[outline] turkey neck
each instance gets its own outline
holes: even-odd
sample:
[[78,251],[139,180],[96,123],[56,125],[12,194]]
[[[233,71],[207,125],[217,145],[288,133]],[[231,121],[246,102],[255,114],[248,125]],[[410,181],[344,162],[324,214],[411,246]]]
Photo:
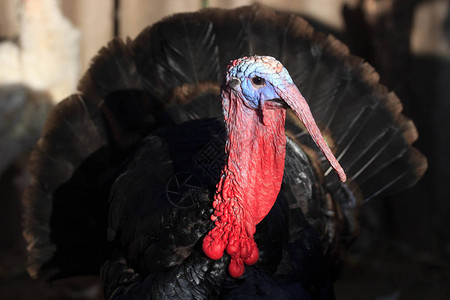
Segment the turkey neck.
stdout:
[[270,211],[276,199],[281,186],[284,168],[286,139],[284,131],[285,115],[285,110],[265,101],[258,110],[247,107],[239,97],[234,94],[235,92],[225,88],[221,91],[225,119],[228,136],[225,148],[227,155],[227,161],[222,171],[213,202],[214,212],[211,218],[215,223],[215,227],[206,235],[203,241],[203,250],[208,257],[214,259],[221,259],[225,250],[231,257],[228,269],[231,276],[240,277],[245,271],[244,264],[251,265],[257,262],[259,256],[259,252],[253,237],[256,230],[256,226]]
[[268,214],[276,199],[280,189],[284,172],[286,139],[285,132],[285,119],[286,113],[285,109],[272,107],[270,103],[266,102],[257,110],[249,108],[232,91],[226,90],[222,92],[224,114],[228,136],[225,148],[227,156],[227,162],[222,171],[222,177],[217,187],[215,199],[221,202],[236,201],[239,208],[236,218],[243,223],[250,237],[254,234],[256,225]]

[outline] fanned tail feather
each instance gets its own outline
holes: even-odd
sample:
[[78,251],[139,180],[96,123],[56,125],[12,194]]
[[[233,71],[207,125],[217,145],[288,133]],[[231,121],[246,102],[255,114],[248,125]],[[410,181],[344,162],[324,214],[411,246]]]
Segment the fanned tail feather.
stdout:
[[[25,196],[25,236],[29,245],[31,275],[43,275],[46,268],[53,274],[92,272],[99,266],[107,253],[106,234],[101,236],[107,225],[105,206],[108,200],[108,191],[121,166],[138,141],[161,126],[183,123],[188,120],[221,116],[220,87],[223,73],[230,60],[249,55],[270,55],[280,59],[309,103],[314,116],[336,156],[351,180],[349,184],[341,184],[334,172],[326,172],[329,166],[297,119],[288,114],[286,128],[293,146],[285,172],[296,172],[296,159],[303,161],[308,157],[299,154],[298,146],[309,155],[309,159],[323,188],[315,186],[313,195],[328,195],[323,202],[307,204],[303,209],[310,223],[315,224],[326,242],[325,248],[334,249],[341,240],[350,240],[357,229],[356,209],[360,203],[408,187],[417,181],[426,169],[426,159],[411,145],[417,137],[413,123],[401,115],[402,107],[397,97],[379,84],[378,74],[363,60],[350,55],[347,47],[332,37],[314,32],[311,26],[298,16],[276,12],[258,5],[230,10],[210,9],[191,14],[181,14],[165,19],[146,29],[133,41],[114,40],[101,50],[79,84],[80,95],[71,96],[56,108],[48,120],[44,132],[33,153],[31,167],[33,181]],[[64,227],[73,233],[81,226],[83,232],[93,231],[87,237],[79,233],[71,241],[55,228],[57,220],[52,216],[62,211],[62,219],[71,207],[78,211],[74,216],[82,218]],[[69,265],[63,262],[64,253],[57,253],[58,240],[70,243],[79,254]],[[76,247],[76,242],[85,245],[97,239],[98,253],[84,252]],[[83,214],[93,227],[82,227]],[[80,260],[90,255],[91,259],[77,266]],[[70,195],[76,186],[81,186],[80,192]],[[345,226],[338,225],[342,218],[346,220]],[[81,199],[84,206],[74,204]],[[91,181],[82,180],[87,174]]]
[[88,155],[94,152],[106,143],[105,133],[102,127],[100,117],[96,108],[84,100],[82,96],[74,95],[59,104],[51,113],[44,128],[44,133],[35,147],[30,158],[30,171],[33,177],[30,187],[26,190],[24,198],[24,236],[28,244],[29,258],[29,271],[32,276],[37,276],[42,263],[49,261],[52,257],[56,247],[51,240],[52,231],[50,227],[52,216],[54,200],[54,194],[59,187],[69,180]]

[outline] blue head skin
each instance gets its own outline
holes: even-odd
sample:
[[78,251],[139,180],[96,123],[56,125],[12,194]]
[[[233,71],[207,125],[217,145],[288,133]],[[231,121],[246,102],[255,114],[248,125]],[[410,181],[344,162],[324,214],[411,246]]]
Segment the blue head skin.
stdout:
[[239,94],[242,94],[245,105],[250,108],[255,109],[261,108],[262,104],[266,101],[281,99],[279,91],[289,86],[295,86],[288,72],[279,61],[272,57],[266,56],[254,56],[248,58],[246,57],[233,61],[233,64],[229,66],[226,78],[226,84]]

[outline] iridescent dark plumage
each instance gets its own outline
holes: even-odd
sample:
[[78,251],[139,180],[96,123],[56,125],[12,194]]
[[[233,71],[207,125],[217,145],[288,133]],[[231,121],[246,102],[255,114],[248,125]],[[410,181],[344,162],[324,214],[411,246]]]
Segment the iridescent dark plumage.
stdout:
[[[114,40],[102,49],[79,84],[80,94],[69,97],[55,109],[33,154],[31,168],[35,179],[26,194],[25,235],[30,246],[30,271],[32,275],[60,277],[79,274],[98,274],[100,267],[107,297],[139,295],[149,298],[229,298],[258,296],[263,297],[333,299],[332,286],[329,276],[330,268],[354,237],[358,229],[357,212],[363,202],[411,186],[427,168],[424,158],[410,145],[416,138],[414,125],[402,115],[399,99],[378,83],[378,74],[360,59],[349,55],[347,48],[332,37],[316,33],[302,18],[254,6],[230,10],[209,9],[196,13],[175,15],[146,29],[133,41]],[[211,228],[212,200],[224,161],[225,132],[221,114],[220,87],[225,68],[231,59],[255,54],[275,56],[289,71],[294,82],[308,101],[314,116],[335,155],[347,173],[349,183],[342,184],[335,174],[326,170],[330,167],[294,114],[288,110],[286,122],[286,160],[281,191],[271,211],[256,228],[255,239],[260,251],[260,259],[238,280],[227,275],[228,255],[219,260],[207,259],[201,248],[202,239]]]

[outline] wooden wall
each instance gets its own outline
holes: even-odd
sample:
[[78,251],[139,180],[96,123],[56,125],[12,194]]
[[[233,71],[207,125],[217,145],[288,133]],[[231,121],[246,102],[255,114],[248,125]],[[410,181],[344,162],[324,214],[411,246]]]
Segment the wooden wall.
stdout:
[[[282,10],[300,13],[313,18],[338,30],[342,30],[344,26],[342,15],[342,8],[344,4],[352,6],[362,3],[367,6],[374,5],[376,1],[370,0],[279,0],[164,0],[59,0],[63,12],[81,32],[80,52],[81,58],[82,72],[86,69],[90,60],[100,48],[113,38],[116,24],[116,31],[121,38],[128,37],[134,38],[142,29],[166,16],[180,12],[195,11],[205,6],[228,8],[251,4],[256,2]],[[411,41],[413,49],[418,52],[437,52],[441,55],[446,55],[450,57],[449,44],[442,36],[438,28],[447,14],[449,5],[447,0],[426,1],[415,15],[416,23],[413,36]],[[0,0],[0,37],[15,37],[18,32],[18,26],[17,9],[21,0]],[[391,1],[379,1],[387,3]]]
[[[90,59],[100,47],[114,36],[114,18],[117,17],[117,27],[118,35],[123,38],[129,37],[134,38],[145,27],[158,21],[164,17],[175,13],[196,11],[206,6],[211,7],[231,8],[254,3],[256,1],[250,0],[167,0],[163,1],[157,0],[98,0],[94,1],[84,0],[62,0],[62,8],[64,12],[82,32],[81,57],[83,69],[88,65]],[[299,0],[295,1],[287,0],[260,0],[259,3],[283,10],[297,12],[312,16],[333,27],[340,29],[344,27],[341,15],[341,8],[343,3],[354,4],[359,0]],[[117,15],[113,16],[116,8]]]
[[[251,4],[255,2],[274,7],[281,10],[290,11],[306,14],[336,28],[343,28],[343,23],[341,15],[341,8],[343,3],[354,4],[359,0],[261,0],[257,1],[249,0],[127,0],[59,0],[63,12],[81,32],[81,38],[80,47],[82,70],[86,69],[91,59],[99,49],[114,37],[115,25],[115,19],[118,35],[123,38],[128,37],[134,38],[142,29],[166,16],[176,13],[195,11],[206,6],[228,8]],[[15,37],[18,33],[18,8],[21,0],[0,0],[0,37]]]

